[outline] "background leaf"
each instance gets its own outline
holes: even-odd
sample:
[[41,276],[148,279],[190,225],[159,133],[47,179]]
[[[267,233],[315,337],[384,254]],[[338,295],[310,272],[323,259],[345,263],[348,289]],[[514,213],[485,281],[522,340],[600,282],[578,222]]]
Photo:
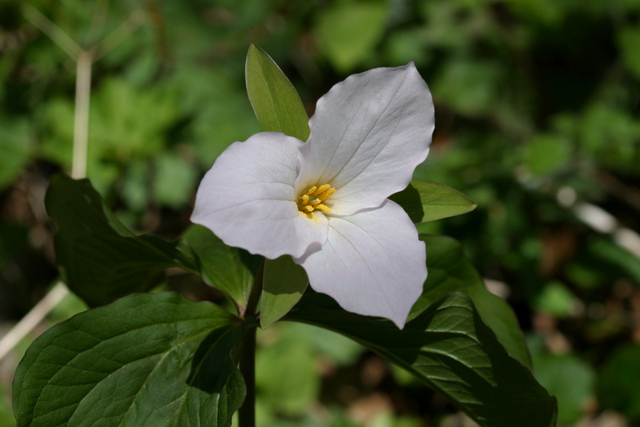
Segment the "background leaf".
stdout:
[[594,396],[595,375],[591,367],[574,355],[568,354],[553,354],[541,352],[533,355],[534,370],[536,377],[549,393],[556,397],[558,401],[558,421],[564,425],[572,425],[582,419],[590,401]]
[[640,391],[637,380],[640,374],[640,365],[637,360],[640,360],[640,345],[635,344],[626,344],[618,348],[606,362],[599,373],[598,380],[598,395],[604,408],[611,409],[623,413],[631,420],[637,421],[640,420]]
[[299,301],[307,287],[309,282],[305,270],[300,266],[294,263],[290,256],[283,256],[274,260],[265,260],[265,267],[263,279],[263,287],[260,314],[260,324],[262,328],[266,328],[284,316]]
[[343,310],[330,298],[320,294],[308,293],[286,319],[307,323],[333,330],[351,338],[385,358],[408,370],[446,397],[483,427],[555,427],[556,402],[536,381],[528,369],[509,355],[488,326],[483,322],[469,297],[460,293],[449,294],[436,301],[400,331],[390,322],[352,314]]
[[192,302],[177,294],[132,295],[111,305],[84,312],[50,329],[34,342],[18,368],[14,384],[14,407],[18,426],[47,427],[57,425],[78,426],[82,425],[189,426],[230,426],[232,414],[239,408],[246,392],[243,380],[229,354],[242,338],[242,326],[231,314],[212,304]]
[[27,120],[12,121],[5,117],[0,116],[0,122],[2,122],[2,126],[0,126],[0,155],[0,190],[2,190],[15,179],[25,165],[29,160],[29,152],[30,128]]
[[[384,32],[388,15],[387,4],[382,1],[351,2],[345,1],[339,1],[330,4],[318,14],[318,18],[315,30],[319,43],[324,53],[335,67],[342,72],[348,72],[372,54],[374,49]],[[348,44],[344,40],[349,40]]]
[[260,124],[262,131],[282,132],[303,141],[307,140],[309,136],[308,116],[297,92],[291,83],[270,56],[260,48],[252,44],[249,49],[246,62],[246,78],[247,92],[252,106]]
[[[316,358],[317,352],[310,342],[298,334],[290,333],[274,342],[270,342],[261,349],[256,357],[256,387],[264,403],[268,403],[268,407],[271,411],[292,416],[301,416],[309,412],[314,401],[321,387],[321,377]],[[312,331],[306,330],[307,335]],[[274,427],[280,423],[273,423]],[[280,322],[277,326],[282,326]]]
[[487,290],[477,272],[464,255],[462,245],[453,239],[442,236],[421,235],[420,239],[424,241],[427,247],[427,261],[428,277],[425,283],[423,293],[413,307],[409,315],[409,320],[415,318],[436,300],[451,292],[458,291],[465,293],[472,299],[481,317],[487,322],[509,354],[525,366],[531,367],[530,356],[516,318],[510,306],[502,299]]
[[227,246],[207,228],[193,223],[182,236],[193,249],[200,262],[200,272],[205,282],[219,290],[230,300],[235,304],[238,309],[239,313],[244,313],[254,280],[254,274],[252,270],[256,269],[259,262],[259,257],[252,256],[244,250]]
[[169,267],[176,266],[197,272],[197,263],[190,249],[179,242],[170,242],[154,236],[136,236],[124,227],[111,212],[106,209],[100,196],[92,187],[88,180],[74,180],[64,175],[57,175],[52,179],[45,200],[47,210],[58,230],[55,240],[56,254],[61,274],[69,287],[91,307],[107,304],[123,296],[136,292],[143,292],[149,290],[164,280],[163,271]]
[[407,188],[389,197],[392,200],[401,205],[408,214],[414,223],[421,223],[463,214],[471,211],[475,209],[477,204],[469,198],[460,192],[445,185],[434,182],[416,179],[413,179]]

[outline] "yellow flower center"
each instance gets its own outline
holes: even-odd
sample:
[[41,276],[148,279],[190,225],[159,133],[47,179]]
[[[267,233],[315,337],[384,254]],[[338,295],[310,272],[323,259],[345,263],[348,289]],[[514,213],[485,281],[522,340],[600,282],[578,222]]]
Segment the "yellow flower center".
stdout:
[[325,184],[318,187],[317,186],[313,186],[298,199],[297,204],[299,212],[305,214],[311,218],[314,211],[319,210],[330,214],[330,210],[323,202],[331,196],[335,192],[335,188],[332,188],[330,184]]

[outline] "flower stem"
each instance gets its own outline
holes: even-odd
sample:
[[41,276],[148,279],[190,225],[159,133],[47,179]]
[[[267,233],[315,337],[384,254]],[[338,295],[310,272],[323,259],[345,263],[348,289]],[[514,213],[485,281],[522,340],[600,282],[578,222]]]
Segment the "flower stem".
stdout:
[[263,274],[265,261],[263,259],[256,275],[250,297],[244,315],[245,323],[248,327],[240,348],[239,369],[243,376],[246,386],[246,396],[242,406],[239,410],[239,427],[255,427],[255,364],[256,336],[257,322],[255,318],[256,312],[262,291]]
[[256,328],[252,326],[245,334],[241,347],[239,364],[239,368],[244,378],[246,386],[246,396],[242,406],[239,410],[239,427],[255,427],[255,360],[256,338]]

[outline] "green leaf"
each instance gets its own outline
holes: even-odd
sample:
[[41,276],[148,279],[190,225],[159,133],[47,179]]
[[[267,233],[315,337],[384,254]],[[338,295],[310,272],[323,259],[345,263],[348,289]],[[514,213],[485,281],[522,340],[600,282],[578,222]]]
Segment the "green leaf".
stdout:
[[531,367],[530,357],[516,318],[509,305],[502,299],[489,292],[475,269],[465,257],[460,243],[449,237],[421,235],[420,237],[426,244],[428,277],[425,283],[423,293],[411,310],[408,320],[414,319],[436,300],[451,292],[458,291],[463,292],[472,299],[481,317],[487,322],[509,354],[525,366]]
[[413,179],[410,185],[402,191],[391,196],[390,199],[402,206],[408,214],[414,223],[421,223],[449,217],[463,214],[471,211],[476,208],[477,204],[463,194],[456,190],[445,185],[434,182],[416,179]]
[[176,266],[197,272],[197,262],[190,249],[180,242],[170,242],[154,236],[136,236],[124,227],[105,206],[100,196],[93,188],[88,180],[75,180],[63,175],[57,175],[52,180],[45,198],[46,208],[58,230],[55,239],[55,248],[60,271],[68,287],[92,307],[108,304],[123,296],[138,292],[146,292],[164,280],[163,272],[167,268]]
[[229,353],[242,340],[243,332],[240,322],[226,311],[208,302],[192,302],[176,293],[134,295],[107,306],[84,312],[51,328],[32,344],[18,368],[14,383],[14,410],[19,427],[81,426],[92,425],[163,426],[230,426],[232,414],[240,407],[246,393],[244,382]]
[[556,402],[536,381],[528,369],[509,355],[477,312],[470,298],[460,293],[449,294],[436,301],[426,310],[400,330],[387,320],[380,320],[352,314],[343,310],[332,300],[324,295],[308,292],[297,307],[290,312],[286,319],[317,325],[340,333],[351,338],[385,358],[411,372],[431,387],[444,395],[477,422],[482,427],[555,427]]
[[554,281],[544,285],[540,292],[532,302],[536,310],[540,312],[549,314],[556,318],[565,318],[571,315],[575,307],[577,299],[575,295],[564,285],[558,281]]
[[[267,346],[261,348],[256,357],[256,386],[260,392],[260,400],[266,403],[273,410],[291,416],[300,416],[308,413],[318,397],[321,385],[321,373],[318,367],[317,353],[308,341],[289,332],[289,328],[279,328],[274,331],[277,335],[274,342],[273,334]],[[292,325],[280,323],[276,326],[287,326]],[[308,425],[310,424],[299,423],[295,425]],[[271,425],[281,425],[279,422]]]
[[263,282],[262,300],[260,314],[260,324],[262,328],[266,328],[286,315],[295,304],[299,301],[307,287],[309,282],[305,270],[300,266],[294,263],[290,256],[282,256],[275,260],[265,260],[265,266]]
[[198,178],[196,169],[187,161],[175,153],[164,152],[155,157],[155,168],[156,174],[153,184],[154,194],[157,201],[172,208],[177,210],[185,207],[193,197],[194,188]]
[[640,389],[638,386],[638,378],[640,378],[640,345],[636,343],[631,344],[626,344],[617,348],[604,364],[598,376],[598,397],[603,409],[611,409],[623,413],[631,420],[640,420]]
[[0,157],[0,190],[3,189],[15,179],[29,160],[29,148],[30,132],[31,128],[26,120],[10,120],[6,117],[0,117],[0,121],[3,123],[0,129],[0,151],[2,154]]
[[573,156],[571,142],[561,135],[551,134],[539,134],[530,140],[524,148],[523,156],[523,162],[531,174],[535,176],[539,176],[556,172],[560,170],[564,167],[571,161]]
[[594,373],[592,367],[575,356],[568,354],[552,354],[546,353],[534,354],[534,371],[537,379],[558,401],[558,421],[564,425],[572,425],[584,417],[589,401],[594,398]]
[[103,81],[92,96],[89,134],[90,158],[94,152],[98,157],[127,162],[133,159],[154,156],[165,147],[168,131],[179,118],[176,92],[159,85],[141,90],[122,78],[108,78]]
[[364,60],[373,54],[374,49],[384,34],[388,13],[388,5],[383,1],[375,1],[363,2],[334,2],[320,10],[315,31],[320,47],[336,69],[342,72],[349,72]]
[[636,26],[634,27],[628,27],[620,29],[617,33],[617,43],[621,53],[622,58],[626,65],[633,75],[640,78],[640,28]]
[[236,305],[239,313],[243,314],[246,308],[253,283],[253,276],[252,269],[256,263],[255,259],[245,251],[227,246],[206,227],[194,224],[181,237],[186,240],[193,249],[200,261],[200,272],[205,282],[219,290],[231,301]]
[[246,82],[249,99],[263,131],[282,132],[303,141],[307,140],[310,132],[308,122],[308,117],[297,91],[278,66],[265,51],[252,44],[249,49],[246,62]]

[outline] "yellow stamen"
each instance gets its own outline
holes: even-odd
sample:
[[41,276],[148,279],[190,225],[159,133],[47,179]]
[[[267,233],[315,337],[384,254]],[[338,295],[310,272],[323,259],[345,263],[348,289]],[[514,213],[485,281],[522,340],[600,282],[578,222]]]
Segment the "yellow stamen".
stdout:
[[324,201],[328,198],[336,191],[335,188],[329,188],[321,194],[320,193],[317,197],[320,201]]
[[[322,185],[310,194],[308,191],[307,194],[309,194],[314,197],[319,195],[324,192],[330,189],[332,187],[328,184],[323,184],[325,185]],[[316,186],[312,187],[315,188],[315,187]]]
[[319,205],[315,206],[315,209],[320,210],[324,212],[329,213],[331,212],[329,208],[323,204],[317,204]]
[[324,185],[310,187],[302,196],[300,196],[297,203],[299,211],[308,217],[313,219],[313,213],[316,209],[326,213],[330,213],[331,211],[329,207],[322,203],[326,200],[335,192],[335,188],[332,188],[330,184],[322,184]]

